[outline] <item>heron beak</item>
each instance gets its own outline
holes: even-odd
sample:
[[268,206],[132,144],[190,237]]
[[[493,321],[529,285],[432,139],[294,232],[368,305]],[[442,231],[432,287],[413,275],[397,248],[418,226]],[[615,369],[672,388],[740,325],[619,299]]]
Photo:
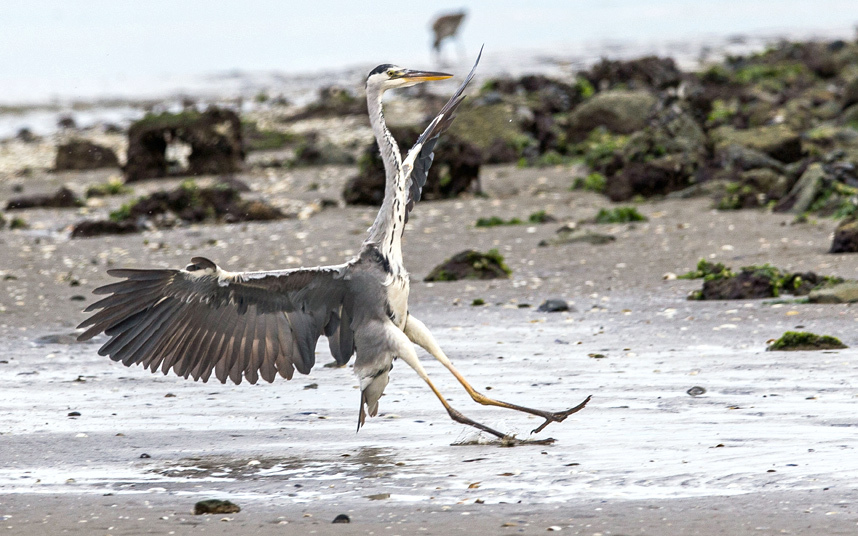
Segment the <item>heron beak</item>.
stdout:
[[406,81],[415,83],[428,81],[445,80],[453,77],[453,75],[445,73],[428,71],[406,70],[397,78],[406,80]]

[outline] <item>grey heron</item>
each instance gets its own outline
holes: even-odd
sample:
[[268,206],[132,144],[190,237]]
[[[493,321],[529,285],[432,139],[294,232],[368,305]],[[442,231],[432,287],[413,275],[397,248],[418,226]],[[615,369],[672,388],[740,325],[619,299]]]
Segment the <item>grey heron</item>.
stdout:
[[383,202],[357,256],[339,265],[271,271],[229,272],[204,257],[196,257],[183,269],[111,269],[107,273],[123,280],[94,289],[94,294],[107,296],[90,305],[85,312],[98,311],[78,326],[86,329],[77,340],[86,341],[103,332],[110,338],[97,352],[127,366],[140,364],[151,370],[207,381],[213,373],[220,382],[273,381],[278,374],[290,380],[295,370],[307,375],[314,364],[316,343],[325,334],[336,363],[344,366],[355,353],[354,372],[360,381],[359,431],[367,416],[376,416],[394,359],[402,359],[424,380],[453,419],[503,439],[507,435],[468,418],[452,407],[427,375],[415,351],[415,344],[425,349],[448,369],[476,402],[529,413],[546,419],[533,433],[582,409],[589,399],[566,411],[550,412],[493,400],[475,390],[452,364],[425,325],[408,311],[409,277],[402,260],[401,242],[403,229],[425,183],[438,137],[449,127],[479,63],[479,56],[472,70],[404,158],[386,125],[381,104],[384,91],[453,76],[445,73],[409,70],[387,64],[372,69],[365,83],[371,124],[384,161],[386,184]]

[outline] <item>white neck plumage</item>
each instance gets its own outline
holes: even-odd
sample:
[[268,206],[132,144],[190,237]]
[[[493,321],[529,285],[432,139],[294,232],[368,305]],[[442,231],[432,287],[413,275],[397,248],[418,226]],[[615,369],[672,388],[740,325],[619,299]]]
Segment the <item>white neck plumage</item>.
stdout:
[[397,143],[386,126],[382,108],[382,91],[368,89],[367,99],[369,115],[372,128],[380,150],[385,169],[386,181],[383,203],[364,243],[375,245],[391,264],[398,267],[402,267],[401,238],[404,227],[407,198],[407,179],[402,170],[402,160]]

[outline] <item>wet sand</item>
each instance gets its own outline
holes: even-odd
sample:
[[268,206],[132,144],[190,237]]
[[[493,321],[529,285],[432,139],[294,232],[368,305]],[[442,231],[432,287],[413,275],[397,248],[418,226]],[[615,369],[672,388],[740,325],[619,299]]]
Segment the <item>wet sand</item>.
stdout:
[[[184,266],[192,255],[206,255],[232,271],[336,263],[358,247],[374,209],[334,207],[303,220],[236,226],[200,226],[138,235],[72,241],[56,230],[82,217],[71,211],[32,211],[33,231],[2,233],[3,247],[12,252],[2,269],[17,278],[4,281],[0,335],[5,350],[0,374],[0,526],[6,534],[197,534],[393,534],[438,533],[537,534],[556,526],[570,534],[853,534],[858,528],[855,507],[858,462],[854,455],[855,351],[765,353],[766,341],[794,328],[837,336],[854,347],[857,315],[851,306],[795,304],[787,299],[697,303],[684,299],[701,281],[663,280],[664,273],[689,271],[702,256],[737,267],[768,262],[785,269],[857,278],[854,256],[826,254],[834,221],[789,225],[793,217],[755,211],[713,212],[707,199],[654,201],[638,206],[649,222],[591,227],[618,238],[613,244],[536,247],[561,224],[475,229],[472,221],[483,216],[521,217],[542,208],[564,221],[585,219],[607,203],[601,196],[567,190],[578,170],[487,167],[482,180],[489,197],[420,204],[410,224],[404,254],[413,279],[411,306],[473,385],[503,400],[559,410],[594,396],[588,408],[534,437],[557,439],[555,444],[502,448],[449,420],[438,402],[406,366],[395,366],[378,416],[355,434],[359,396],[350,370],[316,367],[310,375],[265,386],[202,384],[124,367],[97,355],[95,344],[70,344],[84,302],[70,299],[108,281],[107,266]],[[514,272],[511,280],[427,284],[420,281],[439,261],[466,247],[501,250]],[[244,175],[258,193],[304,201],[335,196],[345,177],[342,168],[292,170],[274,180],[261,172]],[[526,437],[541,420],[473,403],[441,366],[426,358],[427,369],[456,408],[483,423]],[[229,499],[243,507],[239,514],[192,516],[193,503],[204,498]],[[576,309],[568,313],[538,313],[534,308],[546,298],[567,298]],[[85,174],[48,180],[99,181],[104,177]],[[341,512],[352,517],[350,525],[329,524]],[[322,340],[316,362],[331,360]],[[697,385],[707,391],[696,397],[686,392]],[[478,297],[489,305],[469,306]]]

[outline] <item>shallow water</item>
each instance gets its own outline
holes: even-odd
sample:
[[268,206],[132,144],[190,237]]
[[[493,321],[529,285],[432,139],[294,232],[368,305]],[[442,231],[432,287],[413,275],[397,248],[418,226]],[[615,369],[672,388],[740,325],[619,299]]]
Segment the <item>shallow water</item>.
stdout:
[[[24,344],[18,339],[3,344],[16,350],[0,375],[0,460],[0,493],[141,493],[224,496],[243,500],[304,502],[322,498],[338,503],[382,500],[408,503],[429,500],[434,504],[523,502],[554,503],[582,497],[611,499],[674,498],[821,488],[853,489],[858,481],[858,458],[854,457],[855,351],[777,353],[746,343],[749,335],[706,322],[696,325],[694,342],[660,338],[661,333],[677,328],[673,315],[646,314],[651,324],[632,321],[610,327],[620,338],[594,339],[605,319],[592,314],[535,316],[539,323],[515,321],[501,311],[485,314],[470,332],[457,328],[471,316],[459,310],[442,314],[425,311],[421,314],[462,371],[480,390],[503,399],[558,411],[594,394],[591,405],[535,437],[558,439],[555,444],[504,448],[451,421],[415,373],[398,363],[381,404],[381,414],[355,434],[358,394],[351,370],[317,367],[309,376],[259,386],[204,384],[123,367],[97,355],[95,345]],[[427,369],[457,410],[489,425],[524,437],[542,420],[472,403],[438,364],[426,361]],[[770,307],[756,301],[753,312],[764,317]],[[686,393],[692,386],[703,386],[707,393],[694,397]],[[317,360],[326,363],[331,357],[322,349]],[[721,305],[698,304],[704,313]],[[587,357],[599,351],[607,358]]]

